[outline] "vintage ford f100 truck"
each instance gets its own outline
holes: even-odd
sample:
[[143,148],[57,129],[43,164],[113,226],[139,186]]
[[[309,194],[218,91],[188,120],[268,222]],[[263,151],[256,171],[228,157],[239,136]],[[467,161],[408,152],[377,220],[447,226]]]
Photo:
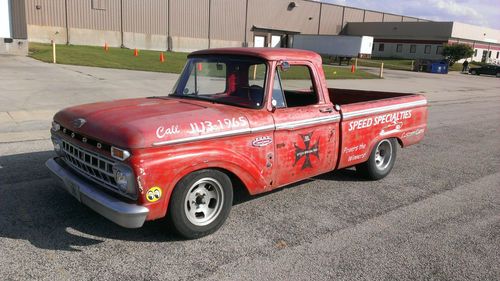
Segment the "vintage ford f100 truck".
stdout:
[[55,176],[63,182],[62,186],[78,200],[100,214],[123,227],[138,228],[146,222],[168,216],[178,234],[188,238],[200,237],[216,231],[224,222],[229,214],[233,201],[233,187],[238,184],[244,187],[252,195],[269,191],[319,174],[353,166],[362,176],[372,179],[380,179],[389,174],[395,162],[397,146],[405,147],[419,142],[425,136],[427,116],[427,101],[423,95],[327,88],[320,55],[309,51],[285,49],[247,48],[228,48],[198,51],[190,54],[185,67],[172,91],[164,96],[110,101],[66,108],[55,115],[51,131],[56,156],[45,163]]

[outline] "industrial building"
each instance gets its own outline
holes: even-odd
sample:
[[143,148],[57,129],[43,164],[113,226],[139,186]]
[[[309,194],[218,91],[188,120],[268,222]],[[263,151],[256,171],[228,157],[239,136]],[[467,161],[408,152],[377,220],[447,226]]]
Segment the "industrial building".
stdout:
[[91,45],[102,46],[106,43],[110,46],[156,50],[189,51],[207,48],[226,47],[291,47],[294,34],[337,35],[366,35],[375,37],[373,56],[438,58],[443,44],[457,41],[470,43],[478,50],[474,60],[480,60],[486,50],[486,57],[495,56],[500,44],[500,31],[455,23],[440,23],[418,18],[307,0],[103,0],[0,0],[9,4],[10,37],[3,35],[2,44],[21,45],[23,41],[40,42],[49,42],[53,40],[59,44]]
[[441,53],[444,44],[449,44],[462,43],[470,45],[474,50],[474,54],[471,60],[493,63],[500,63],[500,30],[493,29],[455,22],[409,22],[375,23],[349,23],[343,32],[350,35],[356,35],[371,36],[375,38],[372,52],[372,56],[377,57],[438,59],[442,58]]

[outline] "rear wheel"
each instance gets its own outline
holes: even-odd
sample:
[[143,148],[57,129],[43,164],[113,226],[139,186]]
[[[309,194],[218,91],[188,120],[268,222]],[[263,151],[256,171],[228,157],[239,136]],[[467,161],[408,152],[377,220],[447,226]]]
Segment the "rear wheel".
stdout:
[[388,175],[392,169],[394,165],[396,159],[397,149],[397,142],[394,138],[382,140],[376,144],[369,157],[368,161],[360,164],[356,166],[356,170],[359,174],[368,179],[375,180],[381,179]]
[[169,209],[170,219],[176,231],[182,236],[186,238],[191,239],[202,237],[212,233],[219,229],[223,224],[228,216],[232,205],[233,197],[233,191],[231,181],[227,175],[217,170],[201,170],[192,173],[185,177],[176,185],[171,198]]
[[500,72],[497,72],[496,75],[496,77],[500,78]]
[[479,75],[479,73],[475,70],[471,70],[471,74],[474,75]]

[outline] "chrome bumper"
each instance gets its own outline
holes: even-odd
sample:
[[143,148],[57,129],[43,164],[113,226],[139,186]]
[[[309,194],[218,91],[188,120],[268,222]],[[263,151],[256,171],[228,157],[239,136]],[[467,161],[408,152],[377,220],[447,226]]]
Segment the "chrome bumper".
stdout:
[[45,164],[49,169],[62,183],[62,187],[82,203],[108,219],[123,227],[130,228],[138,228],[143,225],[150,210],[145,207],[124,202],[98,189],[85,179],[66,168],[64,163],[56,157],[47,160]]

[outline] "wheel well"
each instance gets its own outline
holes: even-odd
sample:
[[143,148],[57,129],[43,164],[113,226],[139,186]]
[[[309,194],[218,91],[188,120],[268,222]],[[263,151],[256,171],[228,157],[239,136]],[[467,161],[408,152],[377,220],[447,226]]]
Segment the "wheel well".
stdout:
[[403,141],[399,138],[395,137],[395,138],[402,149],[404,146]]
[[233,186],[233,204],[237,204],[242,202],[246,200],[246,198],[250,197],[250,193],[249,193],[247,188],[243,182],[237,175],[230,171],[222,168],[214,168],[212,169],[217,170],[226,174],[230,179]]

